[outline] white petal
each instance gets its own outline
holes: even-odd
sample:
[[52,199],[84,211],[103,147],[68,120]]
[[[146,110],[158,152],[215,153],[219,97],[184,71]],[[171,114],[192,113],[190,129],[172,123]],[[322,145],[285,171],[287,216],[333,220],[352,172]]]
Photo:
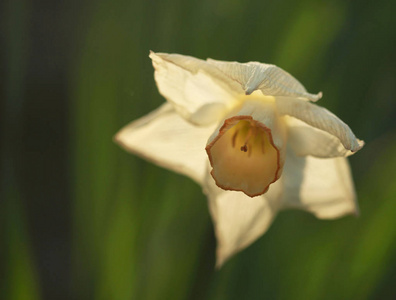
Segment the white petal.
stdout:
[[237,91],[238,87],[236,83],[231,81],[218,70],[205,61],[191,57],[175,54],[155,53],[151,52],[150,54],[155,70],[155,79],[160,92],[175,108],[183,117],[193,123],[201,125],[210,124],[217,121],[225,111],[232,107],[237,100]]
[[316,217],[323,219],[331,219],[340,217],[349,214],[358,214],[358,208],[353,183],[349,166],[347,159],[342,157],[329,159],[321,159],[308,156],[306,157],[296,157],[291,149],[287,154],[287,159],[284,168],[282,177],[284,186],[283,202],[284,208],[294,208],[303,209],[315,214]]
[[288,131],[288,144],[298,156],[305,156],[309,155],[320,158],[345,157],[354,154],[352,151],[345,149],[345,148],[337,137],[327,132],[311,126],[293,117],[287,117]]
[[206,142],[208,137],[214,129],[214,126],[206,127],[198,127],[191,124],[186,121],[176,113],[170,104],[166,103],[159,108],[148,115],[137,120],[126,126],[117,133],[114,140],[127,150],[153,162],[158,165],[188,176],[201,184],[206,173],[207,156],[205,150]]
[[232,117],[226,118],[221,122],[219,126],[209,139],[206,148],[212,169],[211,174],[215,180],[218,186],[225,190],[242,191],[247,195],[251,197],[257,196],[266,192],[270,184],[274,183],[280,177],[284,163],[286,134],[284,124],[275,111],[276,107],[272,98],[267,101],[263,98],[260,99],[245,101],[243,105],[235,112],[230,113]]
[[346,150],[349,150],[353,152],[360,150],[363,146],[364,142],[357,139],[349,127],[335,115],[326,109],[312,103],[293,98],[285,97],[277,97],[276,101],[279,113],[283,115],[288,115],[296,118],[314,127],[327,132],[332,135],[338,138]]
[[301,97],[312,101],[316,101],[320,99],[322,95],[321,93],[315,95],[308,93],[302,84],[290,74],[282,69],[274,65],[255,62],[242,63],[234,62],[227,62],[208,59],[208,62],[216,66],[226,75],[232,79],[240,83],[246,94],[249,95],[256,90],[261,90],[264,95],[271,96],[284,96]]
[[208,197],[210,212],[213,220],[217,242],[217,259],[216,266],[221,267],[226,260],[236,253],[247,247],[267,231],[278,211],[279,207],[279,199],[282,186],[277,183],[273,184],[265,195],[252,198],[247,196],[241,192],[229,191],[225,191],[217,187],[211,177],[207,176],[207,184],[204,190]]

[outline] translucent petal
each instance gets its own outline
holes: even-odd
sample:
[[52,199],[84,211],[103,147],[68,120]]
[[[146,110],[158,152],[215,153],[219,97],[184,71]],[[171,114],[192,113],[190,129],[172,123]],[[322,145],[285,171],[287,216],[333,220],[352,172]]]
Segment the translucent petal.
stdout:
[[166,103],[159,108],[148,115],[133,122],[121,129],[115,136],[115,141],[128,151],[136,154],[158,165],[188,176],[201,184],[206,173],[207,156],[205,151],[205,147],[208,137],[215,129],[213,126],[205,127],[198,127],[191,124],[178,115],[170,104]]
[[276,183],[272,185],[266,194],[257,197],[251,198],[240,192],[229,191],[225,191],[217,187],[212,178],[208,175],[204,191],[208,197],[210,212],[213,220],[217,242],[217,259],[216,266],[219,267],[234,254],[247,247],[267,231],[278,211],[279,199],[281,191],[280,186]]
[[175,54],[155,53],[151,52],[150,54],[155,70],[155,79],[160,92],[175,108],[180,115],[191,122],[200,125],[210,124],[217,121],[221,118],[225,111],[231,108],[237,100],[237,94],[235,90],[239,87],[218,70],[206,62],[192,57]]
[[349,214],[358,214],[358,208],[353,183],[349,166],[347,159],[342,157],[327,159],[314,158],[309,156],[305,157],[297,157],[290,149],[287,154],[287,159],[284,168],[282,177],[283,183],[283,204],[284,208],[295,208],[307,210],[322,219],[331,219],[340,217]]
[[234,62],[227,62],[208,59],[208,62],[219,68],[222,72],[230,78],[240,83],[240,84],[247,95],[249,95],[256,90],[261,90],[264,95],[271,96],[284,96],[301,97],[312,101],[316,101],[320,99],[322,95],[321,93],[315,95],[308,93],[302,84],[290,74],[282,69],[274,65],[255,62],[242,63]]
[[360,150],[363,146],[364,142],[357,139],[349,127],[335,115],[326,109],[309,102],[287,97],[277,97],[276,102],[279,114],[288,115],[296,118],[316,128],[324,131],[338,138],[346,150],[349,150],[353,152]]
[[352,151],[346,149],[337,137],[327,132],[311,126],[293,117],[287,117],[288,131],[288,144],[298,156],[305,156],[309,155],[320,158],[345,157],[354,154]]

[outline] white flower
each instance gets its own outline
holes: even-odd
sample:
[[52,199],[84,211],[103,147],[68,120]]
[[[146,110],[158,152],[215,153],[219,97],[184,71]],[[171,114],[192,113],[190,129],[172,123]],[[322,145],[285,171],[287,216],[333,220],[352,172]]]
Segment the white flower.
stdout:
[[208,196],[210,212],[213,219],[218,244],[217,251],[217,266],[222,265],[230,256],[246,247],[263,234],[268,228],[278,211],[287,208],[304,209],[323,219],[332,219],[348,214],[357,214],[358,209],[349,167],[346,157],[361,149],[363,142],[357,139],[348,126],[329,111],[312,103],[320,99],[322,94],[311,94],[292,76],[276,66],[254,62],[244,63],[203,60],[176,54],[150,53],[155,71],[155,79],[160,92],[168,101],[148,115],[127,125],[116,135],[115,140],[127,150],[159,165],[190,177],[202,186],[204,193]]

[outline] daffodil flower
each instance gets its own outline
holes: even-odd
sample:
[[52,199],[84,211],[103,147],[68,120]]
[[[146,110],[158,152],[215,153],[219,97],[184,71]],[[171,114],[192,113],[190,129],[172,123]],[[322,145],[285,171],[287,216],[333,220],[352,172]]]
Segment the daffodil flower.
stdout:
[[151,113],[131,123],[118,132],[115,139],[125,149],[161,166],[188,176],[200,184],[208,198],[210,212],[214,223],[217,240],[217,266],[221,266],[231,256],[256,240],[266,231],[277,213],[283,209],[292,208],[303,209],[322,219],[332,219],[348,214],[357,214],[358,208],[349,166],[346,157],[362,148],[363,142],[357,139],[349,127],[331,112],[313,103],[321,98],[322,94],[311,94],[292,76],[277,66],[255,62],[244,63],[204,60],[182,55],[151,52],[150,56],[155,70],[155,79],[159,90],[167,102]]

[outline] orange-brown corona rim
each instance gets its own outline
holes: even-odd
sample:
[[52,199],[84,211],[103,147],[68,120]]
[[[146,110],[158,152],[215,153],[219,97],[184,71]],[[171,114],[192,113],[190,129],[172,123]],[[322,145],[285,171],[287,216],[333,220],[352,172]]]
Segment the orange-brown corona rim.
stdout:
[[[212,169],[210,173],[215,182],[217,186],[224,190],[233,191],[238,191],[242,192],[251,197],[259,196],[267,192],[271,184],[275,182],[280,178],[282,167],[280,164],[280,151],[274,143],[271,129],[267,127],[262,123],[254,119],[248,115],[239,115],[226,119],[220,129],[216,137],[205,147]],[[255,124],[255,126],[259,127],[268,133],[269,142],[276,151],[277,159],[277,167],[274,178],[263,190],[262,192],[255,194],[249,194],[245,191],[241,189],[234,189],[223,186],[217,180],[214,175],[213,165],[213,159],[210,151],[213,145],[230,129],[237,124],[237,122],[241,121],[246,120],[251,122]]]

